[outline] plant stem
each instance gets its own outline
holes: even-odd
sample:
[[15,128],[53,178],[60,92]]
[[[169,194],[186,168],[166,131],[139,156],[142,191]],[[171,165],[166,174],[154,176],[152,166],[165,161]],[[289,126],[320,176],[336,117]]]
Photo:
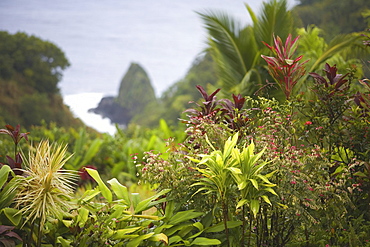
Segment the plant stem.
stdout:
[[42,230],[41,219],[42,218],[39,218],[38,230],[37,235],[38,233],[37,240],[37,245],[35,246],[40,247],[41,247]]
[[227,228],[228,215],[228,211],[227,206],[224,199],[222,199],[222,207],[223,215],[223,219],[225,230],[227,245],[229,247],[230,247],[229,235],[228,226]]
[[245,240],[245,230],[246,226],[245,211],[245,205],[243,205],[242,212],[242,218],[243,222],[242,227],[242,237],[241,239],[240,246],[244,246]]

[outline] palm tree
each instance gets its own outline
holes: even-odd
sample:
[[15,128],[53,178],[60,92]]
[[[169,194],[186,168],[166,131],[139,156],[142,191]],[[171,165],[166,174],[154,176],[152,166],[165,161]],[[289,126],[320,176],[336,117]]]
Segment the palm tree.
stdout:
[[[261,15],[257,17],[248,4],[246,7],[254,24],[244,27],[231,16],[225,13],[218,13],[210,11],[203,13],[199,13],[204,22],[209,35],[209,49],[215,61],[219,78],[219,85],[222,89],[223,93],[230,94],[232,93],[252,96],[263,84],[263,78],[268,77],[260,56],[263,53],[268,51],[262,42],[271,43],[273,34],[279,35],[280,37],[285,38],[294,30],[294,22],[291,13],[287,9],[287,4],[286,0],[273,0],[268,3],[264,3]],[[264,74],[267,76],[260,76]]]
[[[264,4],[261,13],[258,17],[246,3],[246,7],[252,20],[252,24],[244,27],[231,16],[225,13],[215,12],[209,11],[205,13],[199,13],[204,22],[209,35],[208,43],[210,51],[216,64],[218,76],[218,86],[222,88],[222,93],[226,95],[239,94],[252,96],[262,88],[267,86],[266,81],[272,82],[274,80],[267,74],[267,64],[261,59],[261,55],[273,55],[263,43],[272,44],[274,36],[278,36],[285,41],[289,34],[294,35],[297,31],[301,36],[298,42],[303,44],[297,50],[299,55],[303,55],[303,60],[310,60],[306,65],[306,72],[320,72],[326,62],[333,61],[337,64],[338,68],[345,67],[350,63],[360,64],[353,59],[364,53],[364,46],[361,46],[361,36],[355,33],[344,35],[339,35],[332,39],[328,44],[318,35],[317,30],[310,27],[298,29],[298,24],[293,17],[292,13],[287,8],[287,0],[272,0]],[[300,79],[295,87],[295,94],[298,91],[307,91],[310,84],[306,83],[308,78],[307,74]],[[284,98],[282,91],[278,90],[278,86],[268,89],[264,96],[273,97],[280,99]],[[359,75],[362,75],[361,67],[359,67]]]

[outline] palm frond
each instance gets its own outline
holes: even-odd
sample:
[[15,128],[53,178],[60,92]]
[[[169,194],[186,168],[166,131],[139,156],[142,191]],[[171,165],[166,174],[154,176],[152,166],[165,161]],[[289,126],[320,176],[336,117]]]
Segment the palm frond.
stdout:
[[235,91],[241,88],[237,86],[243,79],[245,75],[256,63],[258,55],[256,51],[257,46],[253,34],[253,29],[249,27],[242,28],[240,23],[227,14],[210,11],[206,13],[199,13],[204,22],[210,36],[209,40],[210,50],[213,57],[217,64],[218,72],[222,85],[223,90],[229,93],[242,93],[242,91]]
[[[273,40],[273,35],[278,36],[285,40],[288,36],[288,35],[293,33],[294,29],[293,24],[293,18],[290,12],[287,8],[287,0],[274,0],[263,4],[263,6],[260,17],[254,19],[254,28],[256,39],[260,49],[265,49],[261,42],[263,41],[271,45]],[[255,14],[248,5],[247,8],[251,16]]]

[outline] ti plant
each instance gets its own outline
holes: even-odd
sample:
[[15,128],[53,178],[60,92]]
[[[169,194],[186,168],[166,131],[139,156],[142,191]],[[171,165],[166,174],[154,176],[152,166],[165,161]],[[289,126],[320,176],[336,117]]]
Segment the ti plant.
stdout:
[[301,63],[302,55],[294,59],[293,56],[298,46],[298,42],[299,36],[293,39],[290,33],[284,44],[279,36],[277,37],[274,36],[274,46],[264,43],[273,53],[274,57],[262,55],[260,56],[268,63],[268,73],[272,76],[284,93],[287,100],[289,100],[293,91],[294,86],[296,85],[298,81],[305,73],[305,69],[303,65],[309,61],[307,61]]
[[[261,199],[270,205],[272,205],[268,195],[272,194],[277,196],[277,194],[273,189],[276,185],[270,182],[268,178],[272,176],[274,172],[265,175],[261,174],[263,170],[268,163],[268,162],[259,160],[265,151],[265,149],[254,155],[255,146],[253,142],[247,147],[245,147],[241,150],[235,147],[232,150],[231,159],[236,160],[237,166],[231,172],[234,179],[240,192],[240,196],[241,200],[237,203],[237,208],[242,207],[243,227],[241,242],[241,246],[244,246],[245,237],[244,236],[246,225],[245,219],[246,215],[246,205],[249,209],[250,227],[249,232],[251,235],[252,229],[252,225],[253,219],[255,219],[260,209]],[[248,246],[250,246],[250,235],[248,241]]]
[[202,103],[204,104],[202,105],[201,105],[192,101],[188,102],[191,103],[195,103],[200,109],[201,110],[192,109],[188,109],[183,112],[190,113],[192,121],[193,119],[199,118],[208,117],[212,115],[215,116],[218,111],[220,111],[219,105],[215,95],[221,90],[219,89],[215,90],[214,92],[209,95],[204,89],[202,86],[198,85],[196,87],[202,96],[204,100]]
[[[22,138],[23,138],[28,141],[28,136],[29,132],[23,133],[20,132],[20,125],[18,124],[14,129],[14,127],[10,125],[5,125],[6,129],[0,129],[0,134],[5,134],[9,135],[12,139],[14,143],[14,158],[10,157],[11,156],[6,156],[8,163],[7,165],[9,165],[15,173],[17,175],[21,175],[23,171],[19,170],[22,169],[22,159],[21,155],[18,151],[18,146]],[[0,165],[5,165],[1,163],[0,163]]]
[[207,140],[213,151],[209,154],[200,155],[201,160],[188,157],[191,160],[197,163],[196,169],[204,176],[198,181],[191,186],[201,186],[196,193],[202,192],[206,194],[214,193],[221,205],[226,237],[227,246],[231,246],[231,243],[228,228],[228,223],[230,220],[228,211],[229,207],[228,203],[233,193],[234,187],[238,188],[238,196],[240,199],[236,207],[238,208],[243,207],[243,214],[242,219],[243,223],[242,234],[240,238],[240,246],[245,246],[245,236],[246,218],[245,211],[246,205],[249,209],[250,228],[252,225],[252,219],[258,214],[261,202],[263,201],[271,205],[268,194],[278,195],[271,187],[277,186],[270,182],[268,177],[274,174],[262,175],[262,171],[268,163],[260,160],[264,150],[254,155],[254,145],[253,143],[241,150],[237,147],[238,138],[239,136],[237,132],[225,142],[224,151],[216,150],[208,139]]

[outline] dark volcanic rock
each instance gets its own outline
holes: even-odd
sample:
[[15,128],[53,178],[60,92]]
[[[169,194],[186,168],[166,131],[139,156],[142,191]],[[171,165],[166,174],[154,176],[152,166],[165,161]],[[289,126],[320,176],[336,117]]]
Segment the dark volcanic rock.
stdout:
[[122,125],[128,125],[129,121],[138,121],[138,115],[145,115],[148,111],[148,107],[156,108],[157,100],[149,78],[144,69],[139,65],[135,63],[132,63],[121,81],[117,97],[104,97],[100,102],[97,108],[91,109],[89,111],[100,115],[104,118],[109,118],[112,123],[116,123]]
[[104,118],[108,118],[110,119],[112,123],[116,123],[122,125],[127,125],[131,118],[128,115],[126,110],[117,103],[115,97],[109,96],[111,97],[103,97],[100,102],[96,108],[89,109],[89,113],[90,112],[101,115]]

